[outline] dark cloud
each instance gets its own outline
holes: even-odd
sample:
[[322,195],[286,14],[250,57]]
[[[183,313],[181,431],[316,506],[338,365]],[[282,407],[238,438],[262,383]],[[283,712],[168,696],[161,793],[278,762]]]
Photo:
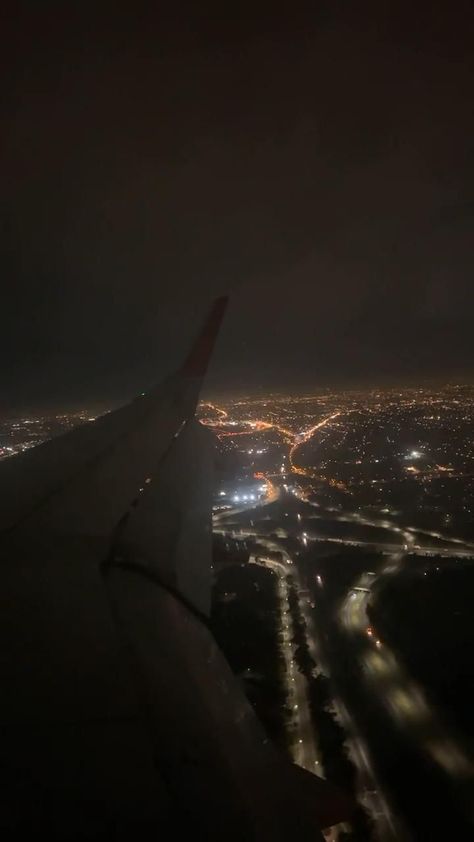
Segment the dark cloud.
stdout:
[[18,4],[6,13],[2,28],[5,95],[2,114],[2,329],[0,347],[5,364],[2,391],[4,403],[127,395],[174,365],[211,297],[230,288],[232,304],[210,378],[214,387],[299,386],[401,377],[471,376],[474,365],[468,313],[472,302],[473,110],[473,17],[470,4],[330,3],[302,5],[280,17],[273,7],[182,4],[163,14],[152,4],[43,4]]

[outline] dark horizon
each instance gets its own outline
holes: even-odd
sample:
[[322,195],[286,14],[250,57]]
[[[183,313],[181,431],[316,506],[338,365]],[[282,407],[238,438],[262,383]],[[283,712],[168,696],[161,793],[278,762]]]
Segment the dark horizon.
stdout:
[[233,17],[213,2],[198,10],[185,6],[160,14],[152,5],[102,4],[93,11],[45,2],[37,10],[24,3],[8,9],[2,27],[3,78],[9,82],[2,107],[3,144],[0,231],[4,285],[0,346],[4,367],[0,409],[11,411],[23,405],[124,400],[177,367],[213,296],[230,291],[231,301],[206,388],[232,391],[432,379],[472,379],[474,364],[471,320],[473,263],[474,177],[473,155],[474,12],[467,2],[447,11],[444,4],[362,3],[353,8],[338,2],[279,15],[264,4],[240,9]]
[[[361,383],[336,383],[332,385],[317,384],[313,386],[307,383],[298,388],[271,387],[263,388],[209,388],[205,384],[199,402],[233,403],[246,399],[250,400],[288,398],[323,397],[328,395],[367,394],[374,392],[386,393],[410,391],[414,390],[440,392],[456,389],[474,389],[474,380],[426,378],[418,381],[401,381]],[[29,414],[35,416],[61,414],[76,414],[82,412],[89,412],[94,416],[117,409],[139,396],[141,392],[137,391],[132,393],[108,398],[100,397],[91,397],[80,400],[49,401],[36,403],[19,403],[15,406],[8,407],[4,404],[0,409],[0,417],[5,419],[25,416]]]

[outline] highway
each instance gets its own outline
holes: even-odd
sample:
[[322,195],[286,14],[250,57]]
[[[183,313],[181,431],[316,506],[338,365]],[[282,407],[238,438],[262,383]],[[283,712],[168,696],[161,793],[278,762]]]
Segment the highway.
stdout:
[[[366,570],[347,593],[339,613],[339,621],[346,634],[356,642],[362,678],[370,683],[371,690],[379,695],[380,701],[398,725],[411,735],[419,748],[450,777],[467,778],[474,776],[474,767],[468,756],[451,736],[426,698],[421,688],[408,674],[394,650],[381,640],[368,615],[368,608],[372,590],[382,578],[399,574],[409,561],[410,554],[429,556],[434,554],[446,557],[473,557],[474,545],[437,533],[400,527],[386,520],[370,519],[355,512],[335,516],[336,520],[384,529],[395,535],[400,540],[397,544],[368,542],[360,539],[318,538],[322,540],[332,540],[338,543],[362,546],[378,551],[387,556],[379,570]],[[450,543],[451,547],[424,547],[415,543],[417,534]],[[307,540],[317,540],[318,536],[305,533]],[[318,587],[324,585],[319,576]]]
[[[218,438],[246,436],[273,429],[280,433],[284,441],[289,447],[288,455],[289,469],[292,473],[310,477],[316,476],[315,472],[295,463],[295,455],[298,448],[309,441],[318,431],[325,427],[342,414],[339,410],[325,417],[309,428],[294,432],[276,423],[260,419],[251,420],[243,418],[238,425],[234,422],[230,422],[226,411],[211,403],[203,404],[219,415],[219,419],[202,418],[201,423],[212,428],[216,434]],[[244,426],[244,430],[224,429],[229,426]],[[350,410],[345,413],[350,414]],[[281,470],[284,471],[284,465]]]
[[[329,537],[321,535],[316,535],[308,532],[304,535],[308,541],[313,541],[326,542],[350,546],[364,547],[368,550],[379,553],[394,556],[400,553],[401,545],[397,544],[377,542],[372,542],[353,537],[347,538]],[[447,558],[451,557],[462,558],[474,558],[474,550],[468,549],[454,549],[443,547],[425,547],[411,543],[404,552],[414,555],[425,557],[439,556]]]
[[[372,541],[354,536],[336,537],[329,537],[321,534],[307,533],[306,537],[310,540],[326,541],[353,546],[359,546],[379,552],[396,556],[402,551],[406,554],[410,553],[423,556],[438,555],[448,557],[474,557],[474,544],[466,541],[436,532],[410,527],[400,526],[386,519],[369,517],[358,512],[342,512],[332,509],[321,510],[320,505],[308,500],[304,501],[317,510],[316,519],[330,519],[337,522],[384,530],[395,537],[397,541]],[[441,547],[436,544],[425,542],[425,546],[419,543],[423,536],[444,542],[450,546]]]
[[[303,544],[313,541],[332,541],[337,544],[363,546],[384,556],[380,569],[365,571],[346,594],[339,612],[339,623],[348,640],[354,642],[354,655],[360,662],[360,675],[372,697],[377,697],[392,721],[395,729],[399,729],[451,779],[470,779],[474,773],[470,760],[439,719],[415,681],[408,674],[393,650],[382,641],[370,622],[367,612],[372,589],[380,577],[397,575],[409,561],[412,554],[420,556],[435,554],[446,557],[469,557],[474,555],[474,548],[471,544],[436,533],[423,532],[412,527],[401,527],[387,520],[367,517],[356,512],[325,511],[324,517],[330,516],[339,521],[386,530],[395,540],[384,542],[364,541],[359,537],[327,538],[311,531],[302,533]],[[369,749],[341,698],[335,698],[334,709],[348,736],[347,745],[350,757],[358,771],[360,800],[370,812],[377,829],[377,838],[386,842],[405,837],[395,829],[398,825],[391,813],[374,773]],[[288,695],[290,704],[296,712],[293,751],[295,762],[307,769],[323,775],[310,714],[305,680],[293,663],[291,641],[292,634],[289,615],[284,613],[282,620],[283,644],[289,682]],[[260,555],[261,562],[279,574],[282,606],[287,598],[283,584],[292,560],[281,543],[270,539],[260,531],[254,514],[255,527],[251,528],[227,523],[236,512],[229,511],[216,524],[216,530],[244,537],[254,537],[265,550],[281,552],[282,563]],[[325,669],[314,624],[308,592],[303,587],[295,564],[290,568],[296,583],[302,613],[306,621],[310,654]],[[437,547],[421,545],[422,537],[444,541],[451,546]],[[279,528],[278,533],[283,538],[294,532]],[[317,576],[315,590],[325,587],[321,578]]]
[[314,476],[315,472],[296,464],[294,460],[295,453],[300,446],[310,440],[316,432],[324,427],[333,420],[340,416],[341,412],[338,411],[320,421],[307,430],[295,435],[294,438],[294,442],[289,452],[289,462],[293,473],[306,476]]
[[[376,838],[380,842],[394,842],[402,836],[398,834],[396,822],[378,783],[373,769],[368,746],[356,727],[354,722],[341,698],[333,695],[332,702],[332,711],[344,730],[346,737],[345,745],[350,759],[358,773],[358,799],[370,815],[373,822]],[[330,676],[330,670],[325,663],[324,657],[318,642],[318,636],[314,623],[311,597],[303,600],[305,618],[308,631],[308,640],[310,653],[320,669],[323,675]],[[333,839],[338,839],[336,834]]]
[[[382,640],[368,613],[372,591],[383,578],[400,574],[409,563],[411,555],[438,555],[446,557],[473,557],[474,545],[436,533],[418,530],[413,527],[402,528],[387,521],[369,519],[353,512],[344,518],[364,525],[386,529],[405,543],[376,545],[358,540],[349,542],[381,551],[383,558],[382,565],[376,570],[366,570],[352,585],[345,597],[339,610],[338,621],[360,666],[359,680],[366,685],[370,698],[378,700],[379,708],[385,710],[393,727],[393,734],[399,733],[406,745],[411,745],[427,766],[437,767],[446,780],[444,795],[446,803],[452,796],[456,805],[457,793],[474,792],[474,765],[458,739],[450,731],[426,696],[422,688],[409,674],[395,650]],[[393,816],[386,810],[383,797],[377,797],[378,808],[370,810],[377,818],[385,840],[393,827]],[[371,763],[369,754],[363,740],[357,738],[353,745],[352,755],[358,766],[360,759],[370,773]],[[450,547],[421,546],[414,542],[424,536],[449,543]],[[318,575],[315,581],[316,589],[324,588],[324,583]],[[459,811],[465,816],[464,808],[459,802]]]
[[[279,578],[280,616],[282,636],[282,648],[286,666],[287,693],[288,705],[293,711],[292,724],[292,755],[295,763],[323,778],[324,770],[310,711],[306,678],[299,672],[295,662],[291,615],[289,611],[287,576],[291,572],[299,600],[299,607],[308,631],[307,640],[310,653],[314,660],[323,670],[324,674],[329,675],[329,670],[325,669],[312,616],[310,595],[303,585],[299,572],[286,550],[281,544],[262,535],[256,536],[257,529],[251,531],[262,547],[262,554],[252,554],[249,559],[250,563],[259,564],[273,571]],[[384,842],[393,842],[397,839],[394,822],[387,804],[376,782],[365,742],[357,732],[354,724],[341,699],[333,699],[333,710],[348,736],[346,746],[359,775],[359,799],[370,813],[378,834],[378,839]],[[335,828],[325,835],[328,840],[337,840],[339,831]],[[267,557],[264,551],[281,554],[281,561]],[[217,531],[225,533],[225,529],[220,526]],[[245,531],[241,537],[247,537],[249,533]]]
[[[372,590],[382,578],[400,573],[409,560],[409,554],[424,555],[438,555],[446,557],[473,557],[474,545],[437,533],[397,526],[386,520],[370,519],[357,513],[352,513],[336,519],[373,527],[385,529],[404,541],[404,548],[399,544],[379,544],[357,540],[334,539],[341,543],[349,543],[377,550],[388,556],[377,571],[369,570],[364,572],[347,593],[339,614],[340,623],[348,636],[356,638],[362,670],[361,674],[371,685],[400,727],[411,733],[419,748],[449,775],[456,777],[469,777],[474,774],[474,767],[467,755],[453,739],[426,698],[421,688],[409,675],[395,652],[382,642],[368,615],[368,608]],[[415,543],[417,534],[450,543],[452,547],[423,547]],[[361,639],[366,642],[361,650]]]
[[364,680],[370,683],[372,690],[379,695],[380,700],[400,727],[412,737],[420,750],[452,777],[466,778],[474,775],[474,768],[468,756],[454,740],[427,699],[421,687],[410,677],[394,650],[383,643],[369,619],[367,611],[372,590],[380,578],[400,571],[404,563],[404,554],[399,553],[389,557],[378,572],[368,571],[362,575],[347,594],[339,613],[340,622],[349,638],[354,638],[357,643],[358,656],[362,669],[361,674]]
[[[350,758],[358,772],[359,782],[359,799],[371,816],[377,832],[377,838],[383,842],[394,842],[397,838],[395,820],[376,780],[370,757],[370,753],[365,741],[358,731],[346,707],[341,698],[333,698],[333,711],[347,734],[346,744]],[[308,702],[306,680],[297,669],[293,659],[293,651],[290,643],[292,635],[291,618],[288,612],[287,588],[282,584],[281,596],[284,615],[282,620],[283,628],[283,646],[289,683],[288,694],[290,706],[298,705],[298,711],[294,721],[296,725],[293,746],[293,758],[297,764],[324,777],[324,769],[317,748],[316,739]],[[303,587],[297,568],[290,566],[291,573],[294,578],[299,598],[300,609],[305,620],[308,633],[307,640],[310,654],[326,676],[330,675],[330,670],[326,667],[318,642],[318,638],[311,609],[311,599],[307,590]],[[291,560],[283,545],[257,535],[259,542],[268,550],[279,551],[286,562],[278,562],[259,556],[259,562],[279,574],[281,584],[286,582]],[[337,832],[333,831],[332,839],[337,839]],[[255,556],[251,556],[249,560],[255,562]],[[241,537],[248,536],[246,531]],[[256,536],[256,529],[252,535]]]
[[[445,558],[474,558],[474,544],[442,533],[399,524],[389,519],[340,509],[324,509],[295,489],[291,490],[306,505],[297,516],[299,524],[288,521],[287,529],[271,527],[281,539],[299,537],[304,546],[316,542],[362,547],[383,557],[377,570],[367,569],[351,586],[338,609],[337,624],[356,665],[357,683],[366,688],[367,699],[385,715],[388,743],[397,756],[397,741],[403,741],[403,758],[422,757],[418,769],[439,767],[441,778],[431,779],[436,788],[441,780],[452,781],[450,792],[441,785],[442,800],[447,801],[459,791],[466,792],[466,784],[474,790],[474,767],[466,752],[440,719],[418,684],[408,673],[397,654],[382,638],[369,619],[368,608],[373,588],[382,578],[399,575],[414,556],[439,556]],[[351,758],[359,773],[360,800],[372,814],[377,830],[377,838],[385,841],[407,838],[390,811],[375,776],[368,746],[341,697],[333,700],[335,712],[348,735],[347,744]],[[252,514],[252,528],[242,523],[230,524],[234,513],[230,510],[216,522],[216,531],[231,532],[236,537],[252,537],[265,546],[282,553],[281,576],[289,559],[283,545],[267,537],[268,523],[258,524],[258,511]],[[308,705],[304,705],[304,689],[299,683],[295,689],[301,711],[296,727],[295,760],[307,769],[316,757],[310,715]],[[307,627],[310,652],[317,663],[324,666],[308,598],[297,575],[300,604]],[[339,415],[335,412],[305,432],[293,435],[287,469],[281,473],[310,474],[293,461],[297,448]],[[317,519],[346,524],[344,537],[324,534],[324,524],[317,528]],[[375,743],[379,749],[384,740],[380,728],[382,713],[374,732]],[[347,702],[354,701],[351,688],[342,680],[341,689]],[[314,592],[324,592],[324,580],[317,574],[313,583]],[[379,529],[378,536],[361,535],[361,527]],[[289,645],[287,669],[291,681],[291,649]],[[388,541],[380,540],[380,530],[385,532]],[[313,507],[314,514],[308,517],[308,503]],[[369,727],[367,733],[373,748],[372,731]],[[279,493],[280,499],[284,499],[284,484]],[[287,482],[285,474],[279,482]],[[426,809],[430,811],[428,795]],[[441,810],[438,815],[444,821]]]
[[[262,555],[250,556],[249,562],[264,566],[276,574],[278,578],[282,650],[286,666],[286,679],[287,703],[292,712],[291,733],[293,758],[296,763],[307,770],[322,776],[322,770],[314,733],[309,704],[307,683],[306,679],[299,670],[294,659],[295,647],[292,641],[293,635],[293,626],[289,606],[287,577],[290,572],[294,579],[298,595],[302,594],[299,575],[286,552],[272,542],[261,539]],[[276,550],[283,553],[284,561],[280,562],[264,556],[265,548],[267,551]],[[303,610],[303,604],[300,596],[300,609]]]

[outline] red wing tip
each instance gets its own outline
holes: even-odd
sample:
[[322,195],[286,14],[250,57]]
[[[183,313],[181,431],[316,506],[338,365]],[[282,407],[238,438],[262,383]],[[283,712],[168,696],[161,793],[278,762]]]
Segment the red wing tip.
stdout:
[[206,318],[202,329],[198,336],[185,361],[182,370],[185,375],[190,376],[201,377],[205,375],[207,368],[228,302],[228,296],[221,296],[214,301]]

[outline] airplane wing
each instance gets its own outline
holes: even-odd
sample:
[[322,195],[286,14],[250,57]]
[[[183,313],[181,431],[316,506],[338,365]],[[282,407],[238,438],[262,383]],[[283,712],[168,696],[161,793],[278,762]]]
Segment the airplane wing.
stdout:
[[142,394],[129,404],[90,423],[80,426],[66,434],[0,463],[0,529],[19,527],[21,523],[36,518],[43,527],[47,518],[47,510],[51,511],[55,529],[93,530],[106,537],[152,471],[157,467],[166,449],[188,421],[193,419],[201,385],[227,303],[226,297],[216,300],[194,345],[180,370],[146,394]]
[[49,840],[144,839],[183,832],[201,840],[315,840],[320,828],[348,817],[348,803],[311,774],[301,784],[299,771],[280,756],[266,736],[206,626],[210,600],[211,516],[213,436],[193,419],[199,391],[226,304],[217,300],[184,366],[160,386],[117,411],[0,464],[1,587],[0,592],[0,673],[4,682],[0,699],[2,790],[0,825],[7,840],[44,833]]

